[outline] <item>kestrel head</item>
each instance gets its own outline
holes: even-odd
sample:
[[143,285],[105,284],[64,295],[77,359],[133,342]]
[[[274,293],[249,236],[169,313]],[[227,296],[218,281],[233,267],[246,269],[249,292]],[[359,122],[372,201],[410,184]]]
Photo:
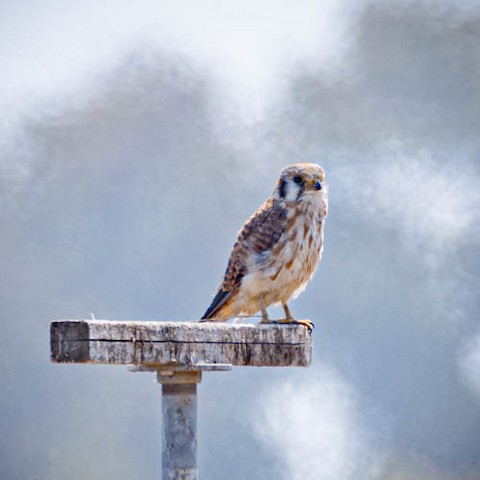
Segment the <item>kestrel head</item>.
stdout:
[[273,197],[281,201],[300,201],[306,198],[326,193],[325,177],[325,173],[323,169],[320,165],[311,163],[298,163],[284,167],[276,184]]

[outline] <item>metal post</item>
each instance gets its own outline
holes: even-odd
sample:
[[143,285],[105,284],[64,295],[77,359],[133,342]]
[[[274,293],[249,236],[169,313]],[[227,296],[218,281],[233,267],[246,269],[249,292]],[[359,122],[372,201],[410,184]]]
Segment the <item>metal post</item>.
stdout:
[[162,411],[163,423],[162,446],[162,480],[198,480],[197,459],[197,385],[201,377],[201,372],[176,372],[172,375],[165,375],[159,372],[157,378],[162,385]]

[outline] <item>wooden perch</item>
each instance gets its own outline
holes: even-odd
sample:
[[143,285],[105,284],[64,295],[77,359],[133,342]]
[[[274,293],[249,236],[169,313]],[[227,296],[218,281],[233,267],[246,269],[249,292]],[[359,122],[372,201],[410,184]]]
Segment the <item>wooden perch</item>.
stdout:
[[156,371],[157,381],[162,384],[162,478],[173,480],[197,480],[197,385],[201,380],[203,370],[227,370],[234,366],[310,366],[312,353],[312,337],[306,327],[299,325],[267,325],[184,322],[145,322],[94,320],[64,320],[51,323],[51,361],[58,363],[82,363],[132,365],[135,371]]
[[134,365],[152,368],[175,367],[182,370],[211,370],[232,366],[309,366],[311,362],[312,348],[312,337],[307,329],[300,325],[274,325],[183,322],[148,322],[93,320],[62,320],[51,323],[51,361],[58,363],[81,363]]

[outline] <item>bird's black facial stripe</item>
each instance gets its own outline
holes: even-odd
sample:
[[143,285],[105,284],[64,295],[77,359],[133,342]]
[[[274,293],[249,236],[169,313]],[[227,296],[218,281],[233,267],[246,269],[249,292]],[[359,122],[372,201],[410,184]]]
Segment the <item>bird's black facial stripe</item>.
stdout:
[[304,193],[305,189],[305,183],[302,178],[302,182],[297,185],[298,191],[296,200],[298,201],[303,193]]
[[278,189],[280,198],[285,198],[286,194],[286,186],[287,188],[286,181],[283,179],[282,179],[279,185],[279,187]]

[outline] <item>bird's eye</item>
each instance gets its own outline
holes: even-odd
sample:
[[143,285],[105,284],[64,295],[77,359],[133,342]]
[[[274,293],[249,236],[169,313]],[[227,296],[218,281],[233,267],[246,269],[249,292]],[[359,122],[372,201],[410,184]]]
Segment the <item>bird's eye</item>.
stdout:
[[293,179],[294,183],[299,184],[303,183],[303,178],[300,176],[295,176]]

